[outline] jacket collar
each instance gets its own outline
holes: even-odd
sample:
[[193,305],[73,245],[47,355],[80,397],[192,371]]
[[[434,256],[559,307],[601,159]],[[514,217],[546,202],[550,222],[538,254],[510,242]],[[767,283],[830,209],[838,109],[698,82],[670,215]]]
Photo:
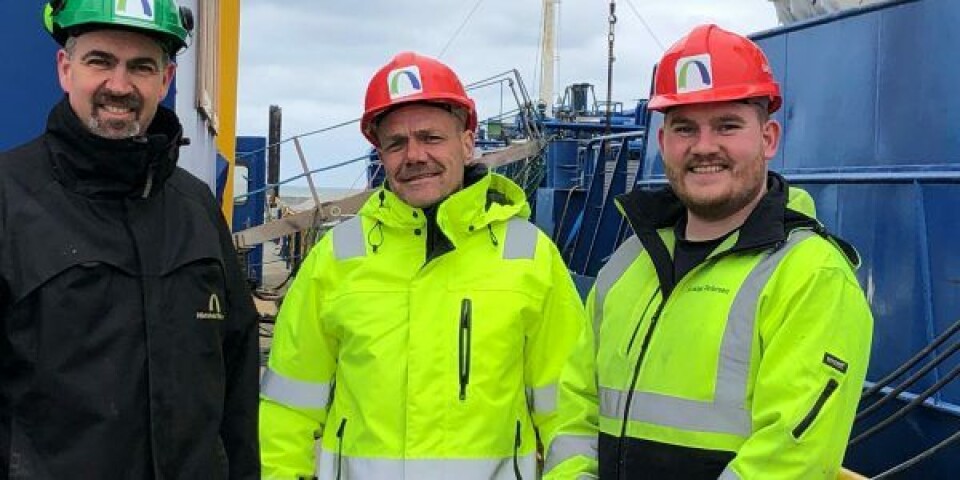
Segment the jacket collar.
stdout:
[[[437,223],[447,235],[460,230],[469,230],[470,226],[481,228],[494,221],[509,219],[514,216],[530,217],[530,209],[522,189],[506,177],[490,172],[482,165],[472,165],[465,170],[464,187],[429,209],[431,214],[435,214]],[[422,226],[426,216],[424,210],[413,207],[407,204],[386,187],[382,187],[371,196],[359,213],[372,217],[389,226],[404,227]]]
[[145,135],[117,140],[100,137],[90,132],[82,123],[70,106],[66,97],[53,108],[48,118],[46,139],[55,176],[60,183],[77,193],[93,196],[147,196],[158,189],[174,171],[178,157],[178,150],[182,142],[182,128],[175,114],[167,108],[160,106]]
[[[788,208],[789,184],[785,178],[774,172],[768,172],[767,181],[767,191],[739,229],[736,242],[730,250],[747,250],[771,246],[784,241],[791,230],[800,227],[820,228],[819,222],[804,213]],[[654,191],[636,189],[617,198],[618,206],[636,233],[648,232],[676,226],[686,215],[686,209],[670,186]]]
[[[664,297],[669,296],[676,285],[671,251],[663,238],[673,238],[673,228],[686,216],[686,208],[668,185],[657,191],[636,190],[617,198],[618,206],[629,222],[653,262]],[[766,193],[748,216],[743,225],[725,243],[734,242],[732,246],[725,248],[723,254],[776,247],[782,244],[793,229],[806,226],[819,232],[823,229],[815,219],[787,207],[789,186],[786,180],[776,173],[768,172]]]

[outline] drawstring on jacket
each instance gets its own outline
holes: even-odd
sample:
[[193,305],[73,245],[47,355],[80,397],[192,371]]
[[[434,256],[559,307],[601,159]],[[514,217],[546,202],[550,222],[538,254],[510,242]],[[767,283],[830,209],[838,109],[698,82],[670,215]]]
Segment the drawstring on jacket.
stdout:
[[[378,219],[374,226],[367,232],[367,241],[371,246],[373,253],[377,253],[379,248],[384,242],[384,237],[382,225],[382,221]],[[385,193],[382,189],[378,194],[379,204],[379,208],[384,208],[385,200]],[[376,242],[372,239],[375,229],[379,237],[379,238]]]
[[487,227],[489,233],[490,239],[492,243],[495,247],[499,245],[499,241],[497,237],[493,231],[492,227],[493,226],[489,223],[488,222]]
[[[378,219],[374,226],[370,228],[367,233],[367,242],[371,245],[373,253],[377,253],[379,247],[383,244],[384,240],[384,235],[383,233],[382,222]],[[375,242],[373,237],[375,230],[379,238]]]

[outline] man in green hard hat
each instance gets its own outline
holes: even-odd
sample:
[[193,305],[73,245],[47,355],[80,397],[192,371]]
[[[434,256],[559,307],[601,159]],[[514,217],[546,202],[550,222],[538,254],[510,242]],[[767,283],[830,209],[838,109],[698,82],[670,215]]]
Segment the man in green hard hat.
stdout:
[[175,55],[186,47],[193,16],[171,0],[59,0],[47,8],[47,28],[62,48],[56,56],[58,78],[66,96],[51,110],[45,132],[35,140],[0,155],[0,478],[31,479],[259,479],[257,436],[258,364],[256,313],[242,275],[225,221],[207,185],[176,166],[179,147],[185,143],[177,115],[159,104],[173,81]]

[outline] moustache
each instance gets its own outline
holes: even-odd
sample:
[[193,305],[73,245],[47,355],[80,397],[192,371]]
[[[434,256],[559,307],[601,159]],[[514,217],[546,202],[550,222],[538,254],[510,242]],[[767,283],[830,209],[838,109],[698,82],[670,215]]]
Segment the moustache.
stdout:
[[106,105],[138,111],[141,107],[143,103],[142,97],[135,93],[131,93],[119,95],[106,90],[99,90],[94,96],[93,100],[96,105]]
[[397,176],[397,179],[401,181],[407,181],[421,176],[438,174],[443,172],[443,169],[437,167],[419,163],[415,164],[409,164],[403,167]]

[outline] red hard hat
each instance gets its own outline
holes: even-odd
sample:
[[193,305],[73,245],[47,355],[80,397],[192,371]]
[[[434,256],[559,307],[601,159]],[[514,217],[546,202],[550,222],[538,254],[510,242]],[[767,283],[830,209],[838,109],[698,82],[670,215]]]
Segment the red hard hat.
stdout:
[[442,103],[462,108],[468,111],[466,128],[471,131],[475,129],[477,124],[477,114],[474,101],[468,97],[462,84],[454,72],[449,67],[435,59],[412,52],[403,52],[398,54],[384,66],[376,72],[367,87],[365,99],[365,106],[360,126],[363,134],[374,146],[378,145],[374,130],[374,123],[379,116],[387,110],[399,105],[417,102]]
[[656,70],[654,92],[647,109],[659,111],[678,105],[738,100],[759,97],[769,98],[768,112],[772,113],[779,109],[782,103],[779,86],[773,77],[769,63],[762,50],[752,40],[712,25],[702,25],[693,29],[688,35],[677,42],[665,53]]

